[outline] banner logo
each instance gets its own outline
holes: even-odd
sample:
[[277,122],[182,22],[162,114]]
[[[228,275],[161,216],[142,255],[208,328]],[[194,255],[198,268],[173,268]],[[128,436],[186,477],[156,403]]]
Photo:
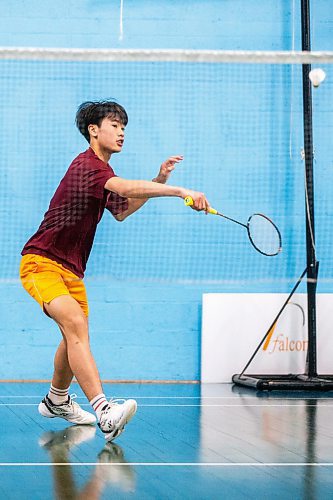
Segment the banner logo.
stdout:
[[[276,323],[275,322],[268,334],[262,349],[270,354],[278,352],[306,352],[308,347],[308,341],[303,338],[294,339],[282,332],[277,328],[281,323],[281,316]],[[285,312],[292,306],[294,311],[297,310],[297,321],[294,326],[296,329],[297,333],[303,333],[305,325],[305,313],[303,308],[300,304],[293,302],[289,302],[286,307]]]

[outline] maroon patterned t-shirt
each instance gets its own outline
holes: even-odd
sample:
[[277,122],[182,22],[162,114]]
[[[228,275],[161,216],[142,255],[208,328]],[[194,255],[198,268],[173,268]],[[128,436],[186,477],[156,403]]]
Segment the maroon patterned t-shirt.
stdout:
[[97,157],[93,150],[89,149],[74,159],[58,187],[52,199],[42,222],[36,233],[28,240],[22,251],[22,255],[30,253],[47,257],[61,264],[79,277],[83,277],[87,262],[92,246],[97,226],[106,207],[114,216],[128,209],[128,200],[114,193],[105,190],[104,186],[107,180],[115,176],[112,168]]

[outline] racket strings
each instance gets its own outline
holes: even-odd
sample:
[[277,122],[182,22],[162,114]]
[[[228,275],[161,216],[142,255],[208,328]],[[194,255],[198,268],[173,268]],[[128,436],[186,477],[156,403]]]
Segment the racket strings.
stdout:
[[261,214],[254,214],[249,218],[248,225],[248,232],[250,240],[253,245],[257,250],[265,255],[270,256],[276,255],[280,252],[281,248],[281,237],[279,232],[277,228],[272,221],[265,216]]

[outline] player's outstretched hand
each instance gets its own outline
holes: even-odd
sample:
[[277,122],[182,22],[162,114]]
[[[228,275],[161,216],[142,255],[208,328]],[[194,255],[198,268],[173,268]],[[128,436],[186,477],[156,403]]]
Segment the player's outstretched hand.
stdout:
[[188,196],[192,198],[193,202],[194,203],[189,206],[194,210],[199,211],[206,211],[206,214],[210,208],[210,205],[204,193],[188,190],[186,192],[186,196]]
[[160,170],[158,175],[155,180],[160,183],[166,183],[171,173],[175,168],[175,164],[178,163],[183,160],[183,156],[179,155],[175,156],[171,156],[161,164]]

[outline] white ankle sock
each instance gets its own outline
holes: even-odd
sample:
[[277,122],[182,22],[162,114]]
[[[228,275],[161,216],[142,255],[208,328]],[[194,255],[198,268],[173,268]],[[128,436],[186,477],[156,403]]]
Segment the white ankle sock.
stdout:
[[103,410],[107,407],[108,403],[104,393],[102,393],[92,398],[94,399],[90,400],[90,404],[94,410],[97,416],[98,420],[100,420],[100,417]]
[[69,386],[67,389],[59,389],[55,387],[51,384],[50,391],[49,389],[48,397],[51,401],[52,403],[56,405],[60,405],[68,401],[69,390]]

